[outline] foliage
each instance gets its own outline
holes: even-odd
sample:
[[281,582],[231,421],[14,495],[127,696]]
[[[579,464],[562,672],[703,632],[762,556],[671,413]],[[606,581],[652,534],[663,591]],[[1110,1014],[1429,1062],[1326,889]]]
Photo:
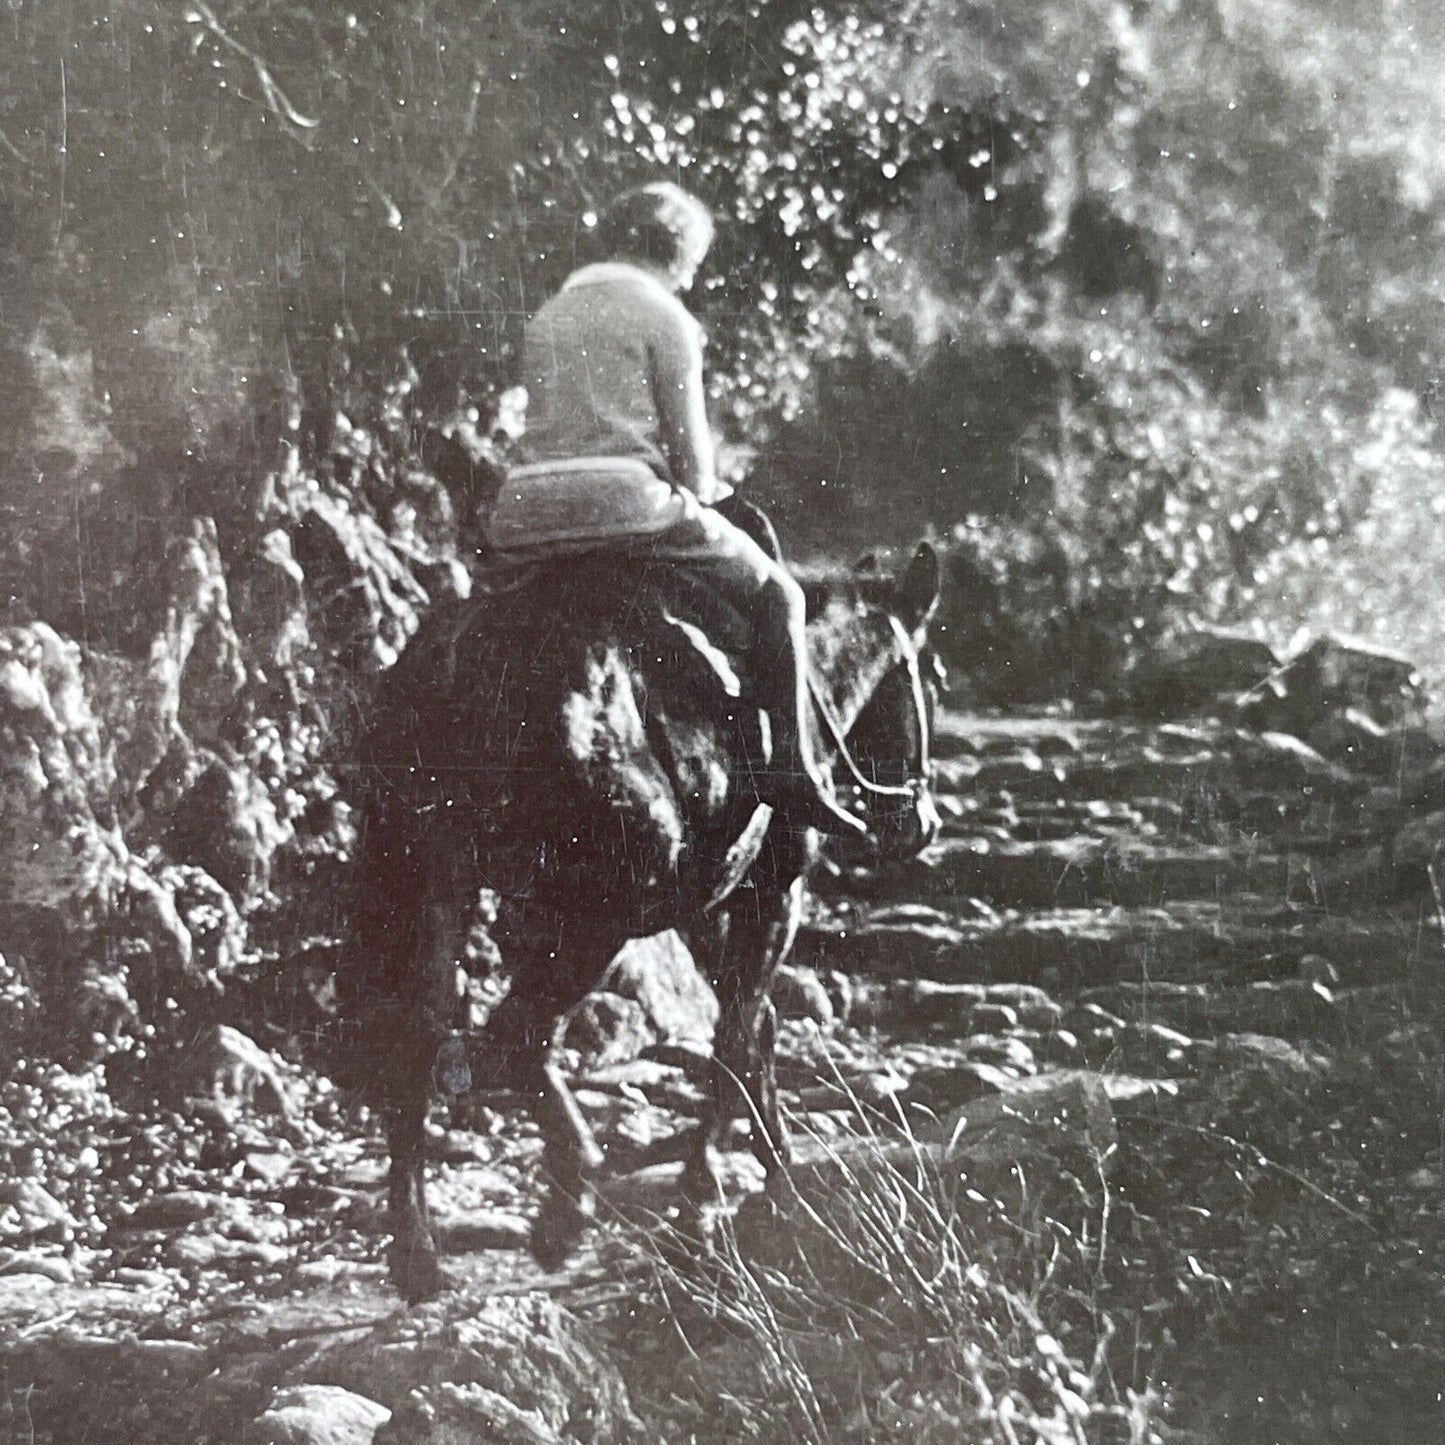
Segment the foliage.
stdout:
[[[1445,330],[1439,310],[1438,24],[1424,4],[1395,0],[1382,30],[1334,0],[1275,0],[1244,12],[1211,0],[1140,5],[1045,3],[1022,15],[991,3],[776,0],[462,6],[443,0],[351,11],[275,0],[176,9],[145,0],[14,9],[0,137],[10,283],[24,300],[7,329],[7,381],[26,403],[11,412],[3,489],[13,516],[89,545],[95,578],[146,563],[133,518],[217,514],[248,530],[279,443],[299,443],[304,474],[326,473],[339,414],[369,432],[400,401],[397,463],[366,486],[365,506],[415,516],[411,484],[448,454],[421,444],[441,423],[502,390],[524,312],[584,255],[598,206],[626,181],[671,172],[709,197],[725,223],[698,301],[711,330],[717,420],[758,453],[754,480],[804,544],[893,540],[980,514],[1039,531],[1067,561],[1066,628],[1117,640],[1080,670],[1097,682],[1136,631],[1147,634],[1189,612],[1245,612],[1301,539],[1350,537],[1391,457],[1358,465],[1373,416],[1392,387],[1420,395],[1425,446]],[[56,611],[34,559],[11,589]],[[1352,566],[1380,570],[1379,541],[1363,536]],[[111,579],[116,613],[130,602],[122,579]]]

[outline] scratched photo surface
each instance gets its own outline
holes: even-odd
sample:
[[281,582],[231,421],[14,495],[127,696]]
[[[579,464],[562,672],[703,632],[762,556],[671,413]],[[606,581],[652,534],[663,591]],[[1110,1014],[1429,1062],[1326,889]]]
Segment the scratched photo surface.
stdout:
[[1433,0],[0,0],[0,1440],[18,1445],[434,1445],[476,1441],[1281,1445],[1445,1439],[1445,436],[1445,14]]

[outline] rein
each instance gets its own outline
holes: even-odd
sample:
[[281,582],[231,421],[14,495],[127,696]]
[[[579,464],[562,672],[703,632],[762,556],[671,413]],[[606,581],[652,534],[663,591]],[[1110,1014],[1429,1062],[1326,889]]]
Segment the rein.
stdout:
[[902,622],[890,613],[884,613],[898,643],[898,665],[906,666],[920,731],[920,777],[899,785],[884,785],[865,778],[847,743],[847,732],[830,699],[824,693],[810,669],[809,690],[815,709],[822,721],[826,732],[853,783],[867,796],[900,801],[913,801],[925,787],[931,768],[931,752],[926,699],[918,654]]

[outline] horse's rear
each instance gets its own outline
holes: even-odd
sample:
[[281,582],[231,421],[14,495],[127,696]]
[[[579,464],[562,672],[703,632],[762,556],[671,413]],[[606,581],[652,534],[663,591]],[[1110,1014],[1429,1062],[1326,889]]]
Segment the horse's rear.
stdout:
[[[754,1148],[774,1168],[780,1149],[767,992],[774,969],[791,944],[811,839],[776,825],[761,835],[747,767],[758,744],[747,715],[683,635],[620,591],[617,573],[551,572],[548,585],[452,607],[430,619],[386,680],[362,754],[361,893],[344,991],[363,1073],[385,1111],[390,1149],[394,1277],[408,1298],[425,1297],[443,1284],[427,1223],[422,1150],[426,1109],[433,1091],[515,1090],[532,1104],[544,1132],[550,1188],[532,1239],[538,1258],[553,1263],[569,1249],[586,1218],[600,1153],[549,1051],[558,1021],[593,989],[625,940],[675,926],[684,932],[720,997],[713,1110],[695,1142],[692,1179],[705,1188],[708,1151],[728,1113],[752,1114]],[[488,904],[486,931],[500,952],[511,987],[475,1040],[458,971],[483,896]],[[841,651],[839,661],[853,676],[867,659]],[[738,838],[755,843],[738,867]]]

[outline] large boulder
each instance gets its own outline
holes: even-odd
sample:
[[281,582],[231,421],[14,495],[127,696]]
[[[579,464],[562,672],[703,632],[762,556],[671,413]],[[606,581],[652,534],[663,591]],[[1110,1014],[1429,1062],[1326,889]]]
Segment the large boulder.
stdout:
[[1138,660],[1128,679],[1129,693],[1136,707],[1154,716],[1175,717],[1198,713],[1221,699],[1250,689],[1279,667],[1279,659],[1269,644],[1245,629],[1217,627],[1201,623],[1168,637]]
[[1353,709],[1385,728],[1423,723],[1427,697],[1421,676],[1409,658],[1381,647],[1332,636],[1322,636],[1237,699],[1238,720],[1251,728],[1285,731],[1299,737],[1308,736],[1331,715]]
[[391,1412],[371,1399],[339,1387],[322,1385],[301,1385],[279,1389],[269,1408],[251,1424],[244,1437],[244,1445],[372,1445],[377,1431],[391,1416]]
[[307,1376],[357,1391],[395,1411],[396,1417],[376,1433],[374,1445],[435,1445],[454,1440],[544,1441],[567,1445],[606,1445],[639,1437],[640,1430],[619,1373],[578,1322],[546,1296],[490,1297],[468,1307],[468,1313],[446,1319],[433,1311],[401,1315],[361,1339],[340,1340],[307,1364]]
[[376,1445],[473,1445],[482,1441],[492,1445],[564,1445],[565,1437],[557,1433],[538,1412],[525,1410],[498,1393],[478,1384],[462,1385],[446,1383],[429,1390],[417,1391],[396,1413],[390,1427],[376,1437]]
[[719,1013],[718,1001],[709,984],[701,975],[687,947],[675,932],[671,931],[631,941],[622,948],[610,966],[601,985],[604,990],[637,1003],[661,1042],[710,1044]]

